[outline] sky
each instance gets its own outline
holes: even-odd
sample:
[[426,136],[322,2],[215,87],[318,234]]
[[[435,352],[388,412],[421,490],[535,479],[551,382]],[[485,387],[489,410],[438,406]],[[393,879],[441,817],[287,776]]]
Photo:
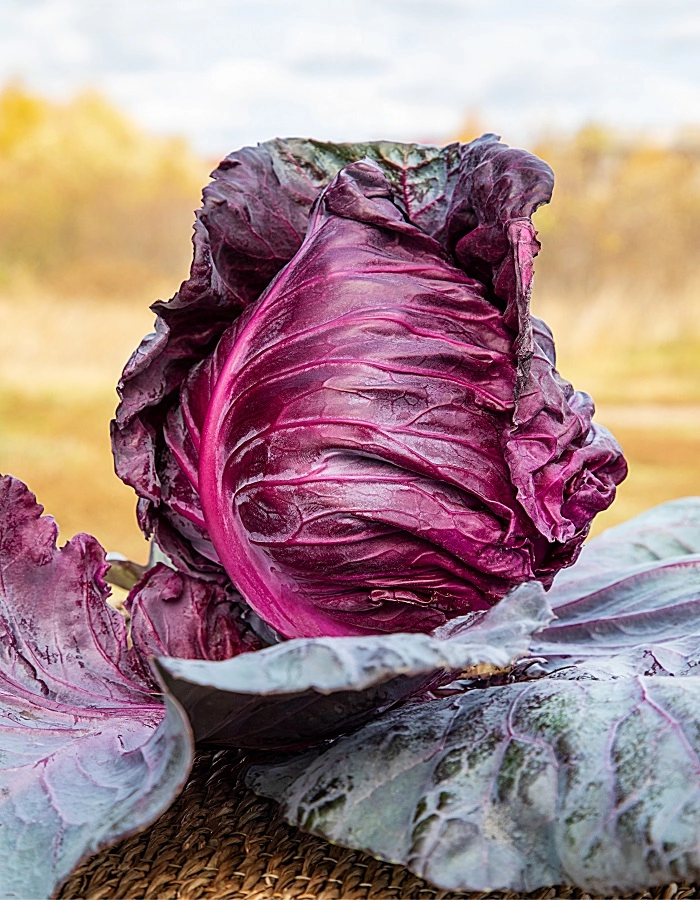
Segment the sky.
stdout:
[[0,85],[13,79],[50,97],[68,98],[83,88],[97,89],[151,132],[186,136],[198,151],[216,155],[275,136],[299,135],[334,140],[387,139],[441,142],[454,138],[471,118],[513,143],[526,143],[544,131],[567,132],[591,122],[666,136],[683,127],[700,124],[700,4],[695,0],[0,0]]

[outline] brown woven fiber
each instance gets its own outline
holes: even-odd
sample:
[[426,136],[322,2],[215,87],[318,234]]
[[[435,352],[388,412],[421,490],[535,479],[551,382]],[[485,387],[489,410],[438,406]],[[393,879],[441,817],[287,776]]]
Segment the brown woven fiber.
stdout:
[[[74,873],[58,895],[62,898],[141,900],[197,900],[365,900],[445,900],[455,898],[515,900],[523,895],[512,893],[469,894],[439,891],[404,868],[377,861],[362,853],[334,846],[285,824],[276,813],[276,805],[251,793],[242,782],[241,775],[246,760],[234,751],[207,752],[199,753],[190,781],[184,791],[166,814],[145,832],[91,858]],[[700,897],[699,887],[670,885],[634,897],[680,899]],[[577,890],[548,888],[526,895],[532,898],[589,898],[588,894]]]

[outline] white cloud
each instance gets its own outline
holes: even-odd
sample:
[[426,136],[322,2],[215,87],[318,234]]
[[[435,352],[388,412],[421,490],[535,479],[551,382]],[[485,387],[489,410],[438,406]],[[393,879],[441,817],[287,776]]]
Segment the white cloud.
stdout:
[[0,0],[0,79],[20,75],[34,88],[63,95],[87,85],[97,87],[146,125],[159,131],[187,134],[201,150],[214,154],[278,134],[298,134],[332,138],[450,139],[470,111],[478,110],[486,127],[503,131],[510,141],[527,142],[542,126],[572,128],[591,119],[638,128],[667,128],[697,120],[700,95],[700,22],[694,0],[465,0],[99,0]]

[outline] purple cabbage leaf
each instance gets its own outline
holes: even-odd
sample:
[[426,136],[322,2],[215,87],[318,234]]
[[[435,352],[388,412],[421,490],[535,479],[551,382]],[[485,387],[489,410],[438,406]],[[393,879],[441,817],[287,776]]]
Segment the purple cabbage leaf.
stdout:
[[532,645],[532,654],[547,658],[546,668],[550,671],[572,663],[582,666],[594,659],[597,667],[605,662],[615,672],[680,675],[691,673],[700,663],[700,498],[690,497],[663,504],[605,532],[585,546],[575,566],[559,573],[548,596],[557,618],[538,634]]
[[464,674],[503,672],[526,654],[534,632],[548,622],[552,616],[541,586],[535,582],[518,588],[495,607],[486,612],[452,620],[431,635],[405,633],[377,636],[296,639],[221,661],[158,657],[155,662],[162,684],[189,713],[196,740],[241,748],[294,749],[349,731],[397,703]]
[[700,499],[668,503],[595,539],[570,570],[558,576],[549,595],[557,617],[534,636],[530,649],[540,664],[516,669],[510,683],[460,680],[446,699],[417,698],[327,745],[290,758],[252,766],[248,782],[258,792],[278,800],[288,821],[327,839],[399,863],[444,889],[525,891],[561,883],[606,896],[700,878],[700,680],[697,667],[700,642],[700,584],[697,549],[700,536]]
[[196,226],[193,274],[170,304],[157,304],[157,335],[141,346],[124,371],[113,440],[117,472],[138,491],[140,524],[182,570],[222,583],[228,577],[259,616],[286,637],[356,636],[384,632],[429,632],[455,617],[490,607],[517,585],[536,578],[547,587],[558,570],[576,558],[594,515],[610,503],[627,467],[612,435],[591,422],[592,402],[557,376],[548,328],[528,313],[533,259],[539,248],[530,216],[551,195],[552,170],[528,153],[508,148],[489,135],[471,143],[438,149],[401,145],[332,145],[278,141],[231,155],[215,173]]
[[159,543],[182,568],[194,567],[199,575],[220,573],[215,554],[201,526],[201,511],[189,484],[162,437],[163,418],[178,400],[178,392],[193,367],[209,356],[221,337],[300,247],[306,231],[309,210],[319,192],[343,166],[368,156],[376,161],[401,190],[413,213],[436,228],[444,218],[444,209],[458,170],[460,152],[458,143],[442,148],[380,142],[365,144],[328,144],[316,141],[277,139],[230,154],[213,173],[213,182],[204,189],[204,205],[197,215],[193,238],[194,254],[190,275],[170,302],[153,304],[156,317],[155,332],[145,338],[125,368],[119,386],[122,399],[112,429],[115,463],[118,475],[139,493],[139,519],[146,534],[154,533]]
[[81,533],[58,550],[56,525],[22,483],[8,475],[0,478],[0,866],[0,896],[23,898],[50,896],[82,859],[153,822],[170,804],[188,778],[194,751],[189,721],[176,700],[163,696],[145,659],[148,654],[165,650],[197,655],[202,645],[227,654],[235,643],[240,650],[245,640],[202,639],[204,623],[221,624],[230,615],[220,587],[213,597],[199,584],[184,584],[188,576],[167,572],[170,583],[157,585],[160,602],[178,615],[166,628],[147,600],[148,589],[165,576],[160,570],[148,574],[133,612],[132,649],[125,617],[105,603],[111,592],[104,579],[109,565],[97,540]]
[[230,586],[195,579],[160,562],[147,570],[128,595],[124,605],[130,617],[130,637],[137,652],[143,660],[161,656],[179,657],[184,660],[224,660],[259,649],[262,645],[261,640],[246,621],[246,610],[238,593]]

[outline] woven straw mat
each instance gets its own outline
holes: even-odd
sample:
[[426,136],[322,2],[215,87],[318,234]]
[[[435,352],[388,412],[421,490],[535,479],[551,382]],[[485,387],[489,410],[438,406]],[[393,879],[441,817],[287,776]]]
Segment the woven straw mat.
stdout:
[[[152,827],[95,856],[78,868],[59,892],[58,897],[97,900],[104,898],[168,898],[226,900],[399,900],[403,898],[430,900],[501,898],[511,900],[524,896],[535,898],[590,898],[585,892],[568,888],[547,888],[525,895],[497,892],[476,894],[440,891],[401,867],[378,861],[365,854],[335,846],[288,825],[277,815],[275,803],[252,794],[241,781],[246,759],[236,751],[199,752],[188,786],[170,808]],[[700,898],[700,886],[670,885],[632,896],[639,898]]]

